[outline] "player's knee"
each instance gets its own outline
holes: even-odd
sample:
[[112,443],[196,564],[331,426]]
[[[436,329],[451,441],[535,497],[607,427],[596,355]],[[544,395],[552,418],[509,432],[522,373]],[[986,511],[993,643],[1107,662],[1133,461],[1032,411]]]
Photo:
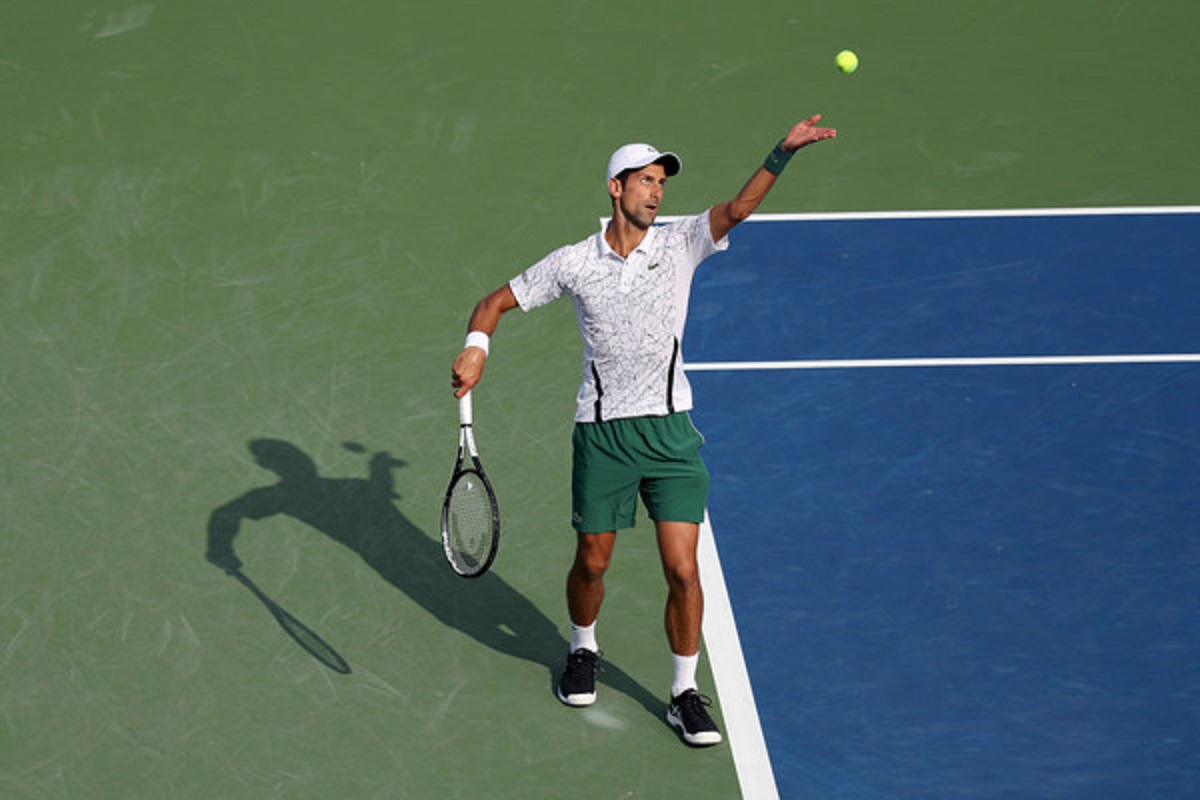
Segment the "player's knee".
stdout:
[[672,562],[664,565],[664,574],[669,586],[675,591],[690,591],[698,588],[700,583],[698,567],[695,560],[681,560],[676,562]]
[[611,554],[600,549],[588,548],[580,548],[576,554],[574,566],[576,573],[590,580],[602,578],[611,561]]

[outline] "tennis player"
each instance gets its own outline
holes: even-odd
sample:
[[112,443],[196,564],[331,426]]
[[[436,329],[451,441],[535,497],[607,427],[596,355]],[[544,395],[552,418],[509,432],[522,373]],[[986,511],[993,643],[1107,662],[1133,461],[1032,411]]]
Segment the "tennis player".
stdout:
[[611,559],[618,530],[633,527],[638,496],[654,523],[667,589],[665,631],[673,655],[674,675],[666,719],[690,746],[719,744],[723,737],[705,707],[711,702],[697,691],[696,672],[699,656],[703,602],[697,562],[698,529],[705,512],[710,476],[698,452],[703,440],[691,423],[692,393],[684,370],[681,347],[693,273],[702,260],[728,247],[727,234],[759,206],[794,154],[803,147],[837,135],[815,115],[793,126],[733,199],[669,224],[655,225],[669,179],[681,172],[680,157],[645,144],[627,144],[613,152],[605,174],[613,215],[604,229],[574,244],[560,247],[481,300],[473,311],[464,348],[453,362],[452,383],[459,398],[482,378],[490,341],[503,314],[517,307],[528,312],[567,294],[572,299],[584,345],[583,381],[577,399],[573,437],[572,524],[576,532],[576,554],[566,579],[571,639],[567,661],[555,693],[568,706],[590,706],[596,699],[595,679],[599,652],[595,627],[604,594],[604,576]]

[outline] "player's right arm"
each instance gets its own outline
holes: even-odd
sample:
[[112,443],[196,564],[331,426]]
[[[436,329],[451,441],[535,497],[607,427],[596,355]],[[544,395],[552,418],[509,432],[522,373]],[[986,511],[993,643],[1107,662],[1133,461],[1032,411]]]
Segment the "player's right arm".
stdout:
[[[495,331],[503,314],[518,306],[516,297],[507,283],[480,300],[473,311],[468,327],[468,334],[478,332],[490,337]],[[488,355],[482,346],[466,346],[452,364],[452,385],[455,389],[455,396],[460,398],[473,388],[481,378]]]

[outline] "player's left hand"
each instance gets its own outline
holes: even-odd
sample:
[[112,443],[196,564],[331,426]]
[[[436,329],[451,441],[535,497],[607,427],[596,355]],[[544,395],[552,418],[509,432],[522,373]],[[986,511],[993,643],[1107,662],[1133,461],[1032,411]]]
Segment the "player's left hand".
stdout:
[[805,146],[826,139],[837,137],[837,130],[832,128],[819,127],[817,123],[821,120],[821,115],[817,114],[794,125],[782,141],[782,147],[786,152],[793,153]]

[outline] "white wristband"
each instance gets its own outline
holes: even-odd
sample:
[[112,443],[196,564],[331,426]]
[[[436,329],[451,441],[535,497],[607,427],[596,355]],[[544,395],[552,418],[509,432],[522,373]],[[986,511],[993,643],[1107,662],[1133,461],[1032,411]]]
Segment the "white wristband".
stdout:
[[489,345],[490,339],[489,335],[481,331],[470,331],[466,338],[464,349],[472,347],[477,347],[483,350],[486,356],[489,352]]

